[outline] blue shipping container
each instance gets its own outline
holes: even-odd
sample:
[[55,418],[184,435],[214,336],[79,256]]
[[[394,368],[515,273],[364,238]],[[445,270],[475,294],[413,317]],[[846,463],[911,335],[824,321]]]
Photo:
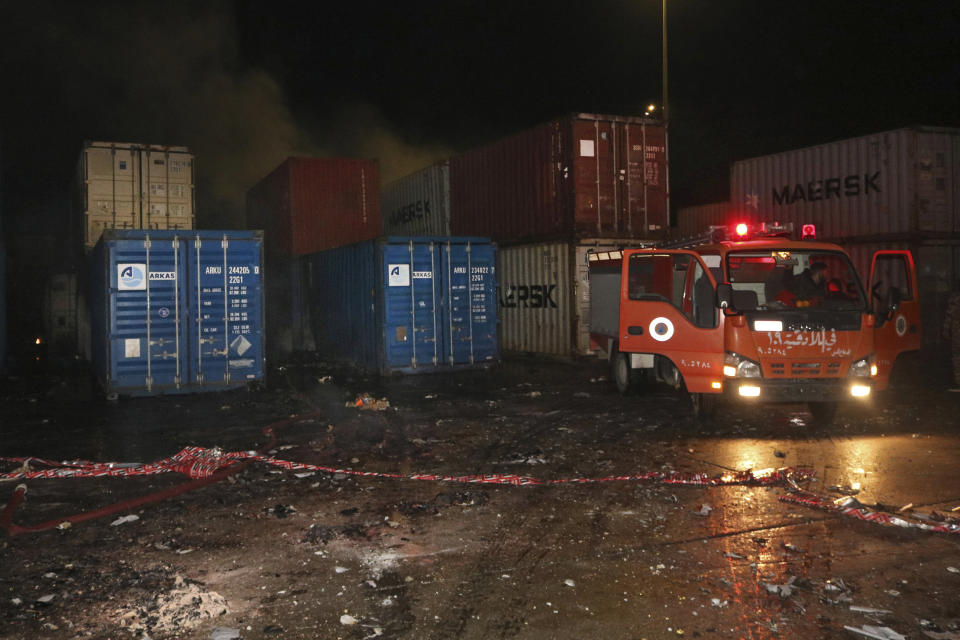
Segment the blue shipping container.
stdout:
[[264,365],[263,346],[262,233],[258,231],[222,231],[106,230],[91,255],[88,282],[93,367],[105,391],[133,395],[150,395],[220,390],[263,379]]
[[496,247],[488,239],[464,237],[395,237],[391,236],[306,256],[310,280],[308,285],[310,312],[316,348],[321,356],[349,360],[361,366],[381,372],[426,372],[488,364],[499,359],[497,325]]

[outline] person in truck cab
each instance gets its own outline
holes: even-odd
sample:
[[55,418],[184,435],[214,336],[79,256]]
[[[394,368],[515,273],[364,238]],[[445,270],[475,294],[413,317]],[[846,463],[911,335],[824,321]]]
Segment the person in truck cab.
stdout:
[[822,304],[823,300],[826,295],[827,267],[823,262],[814,262],[799,275],[791,279],[777,297],[777,301],[789,306],[800,307],[816,306]]

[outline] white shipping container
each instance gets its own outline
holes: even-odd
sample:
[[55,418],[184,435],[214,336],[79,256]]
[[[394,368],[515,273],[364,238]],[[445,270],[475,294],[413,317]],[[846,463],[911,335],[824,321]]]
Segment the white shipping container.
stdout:
[[609,239],[590,239],[573,242],[546,242],[500,248],[498,258],[499,301],[501,350],[539,353],[566,357],[591,354],[589,343],[590,294],[589,289],[588,254],[592,251],[615,250],[619,248],[641,246],[644,242]]
[[87,252],[95,245],[104,229],[194,229],[195,223],[194,158],[187,147],[110,142],[86,142],[79,157],[74,189],[74,209],[81,242]]
[[421,170],[391,183],[383,189],[381,201],[383,231],[384,235],[419,236],[450,236],[450,195],[449,162],[445,161]]
[[848,239],[878,240],[887,235],[911,233],[948,233],[957,231],[960,219],[960,129],[915,127],[884,132],[736,162],[731,169],[731,203],[734,214],[746,219],[816,224],[818,238],[831,240]]

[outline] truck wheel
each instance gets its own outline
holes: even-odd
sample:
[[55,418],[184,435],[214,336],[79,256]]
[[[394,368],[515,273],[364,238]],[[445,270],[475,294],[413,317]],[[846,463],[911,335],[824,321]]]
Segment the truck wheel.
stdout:
[[636,378],[630,363],[629,355],[621,352],[618,350],[613,354],[612,363],[612,375],[619,393],[624,396],[629,395],[636,390]]
[[825,425],[829,425],[833,423],[839,404],[837,401],[824,401],[822,402],[808,402],[808,409],[818,423]]
[[699,420],[706,421],[710,421],[714,419],[716,415],[719,400],[717,394],[695,393],[690,393],[694,414]]

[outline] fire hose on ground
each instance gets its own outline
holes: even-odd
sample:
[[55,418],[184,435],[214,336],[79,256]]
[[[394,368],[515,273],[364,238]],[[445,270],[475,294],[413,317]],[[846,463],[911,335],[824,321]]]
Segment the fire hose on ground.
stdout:
[[[21,470],[0,474],[0,481],[67,478],[128,477],[175,473],[187,475],[191,481],[177,486],[94,510],[29,526],[23,526],[12,523],[13,514],[25,498],[26,484],[19,484],[0,516],[0,526],[11,536],[42,531],[74,524],[163,500],[197,489],[239,472],[256,462],[292,471],[306,471],[385,479],[521,486],[547,486],[634,481],[658,482],[673,485],[710,486],[785,486],[790,493],[779,498],[783,502],[816,508],[880,525],[904,527],[939,533],[960,533],[960,519],[934,523],[922,522],[873,510],[848,497],[838,501],[802,489],[798,483],[814,478],[814,470],[806,468],[787,468],[758,471],[750,470],[714,476],[702,473],[660,471],[592,478],[580,477],[543,480],[529,476],[510,474],[445,475],[441,474],[404,474],[346,469],[283,460],[264,454],[275,446],[277,428],[317,416],[316,412],[288,418],[265,427],[263,431],[269,441],[257,451],[231,452],[189,446],[175,455],[153,463],[102,463],[79,460],[60,462],[31,457],[0,458],[2,462],[21,464]],[[31,465],[46,467],[34,470]]]

